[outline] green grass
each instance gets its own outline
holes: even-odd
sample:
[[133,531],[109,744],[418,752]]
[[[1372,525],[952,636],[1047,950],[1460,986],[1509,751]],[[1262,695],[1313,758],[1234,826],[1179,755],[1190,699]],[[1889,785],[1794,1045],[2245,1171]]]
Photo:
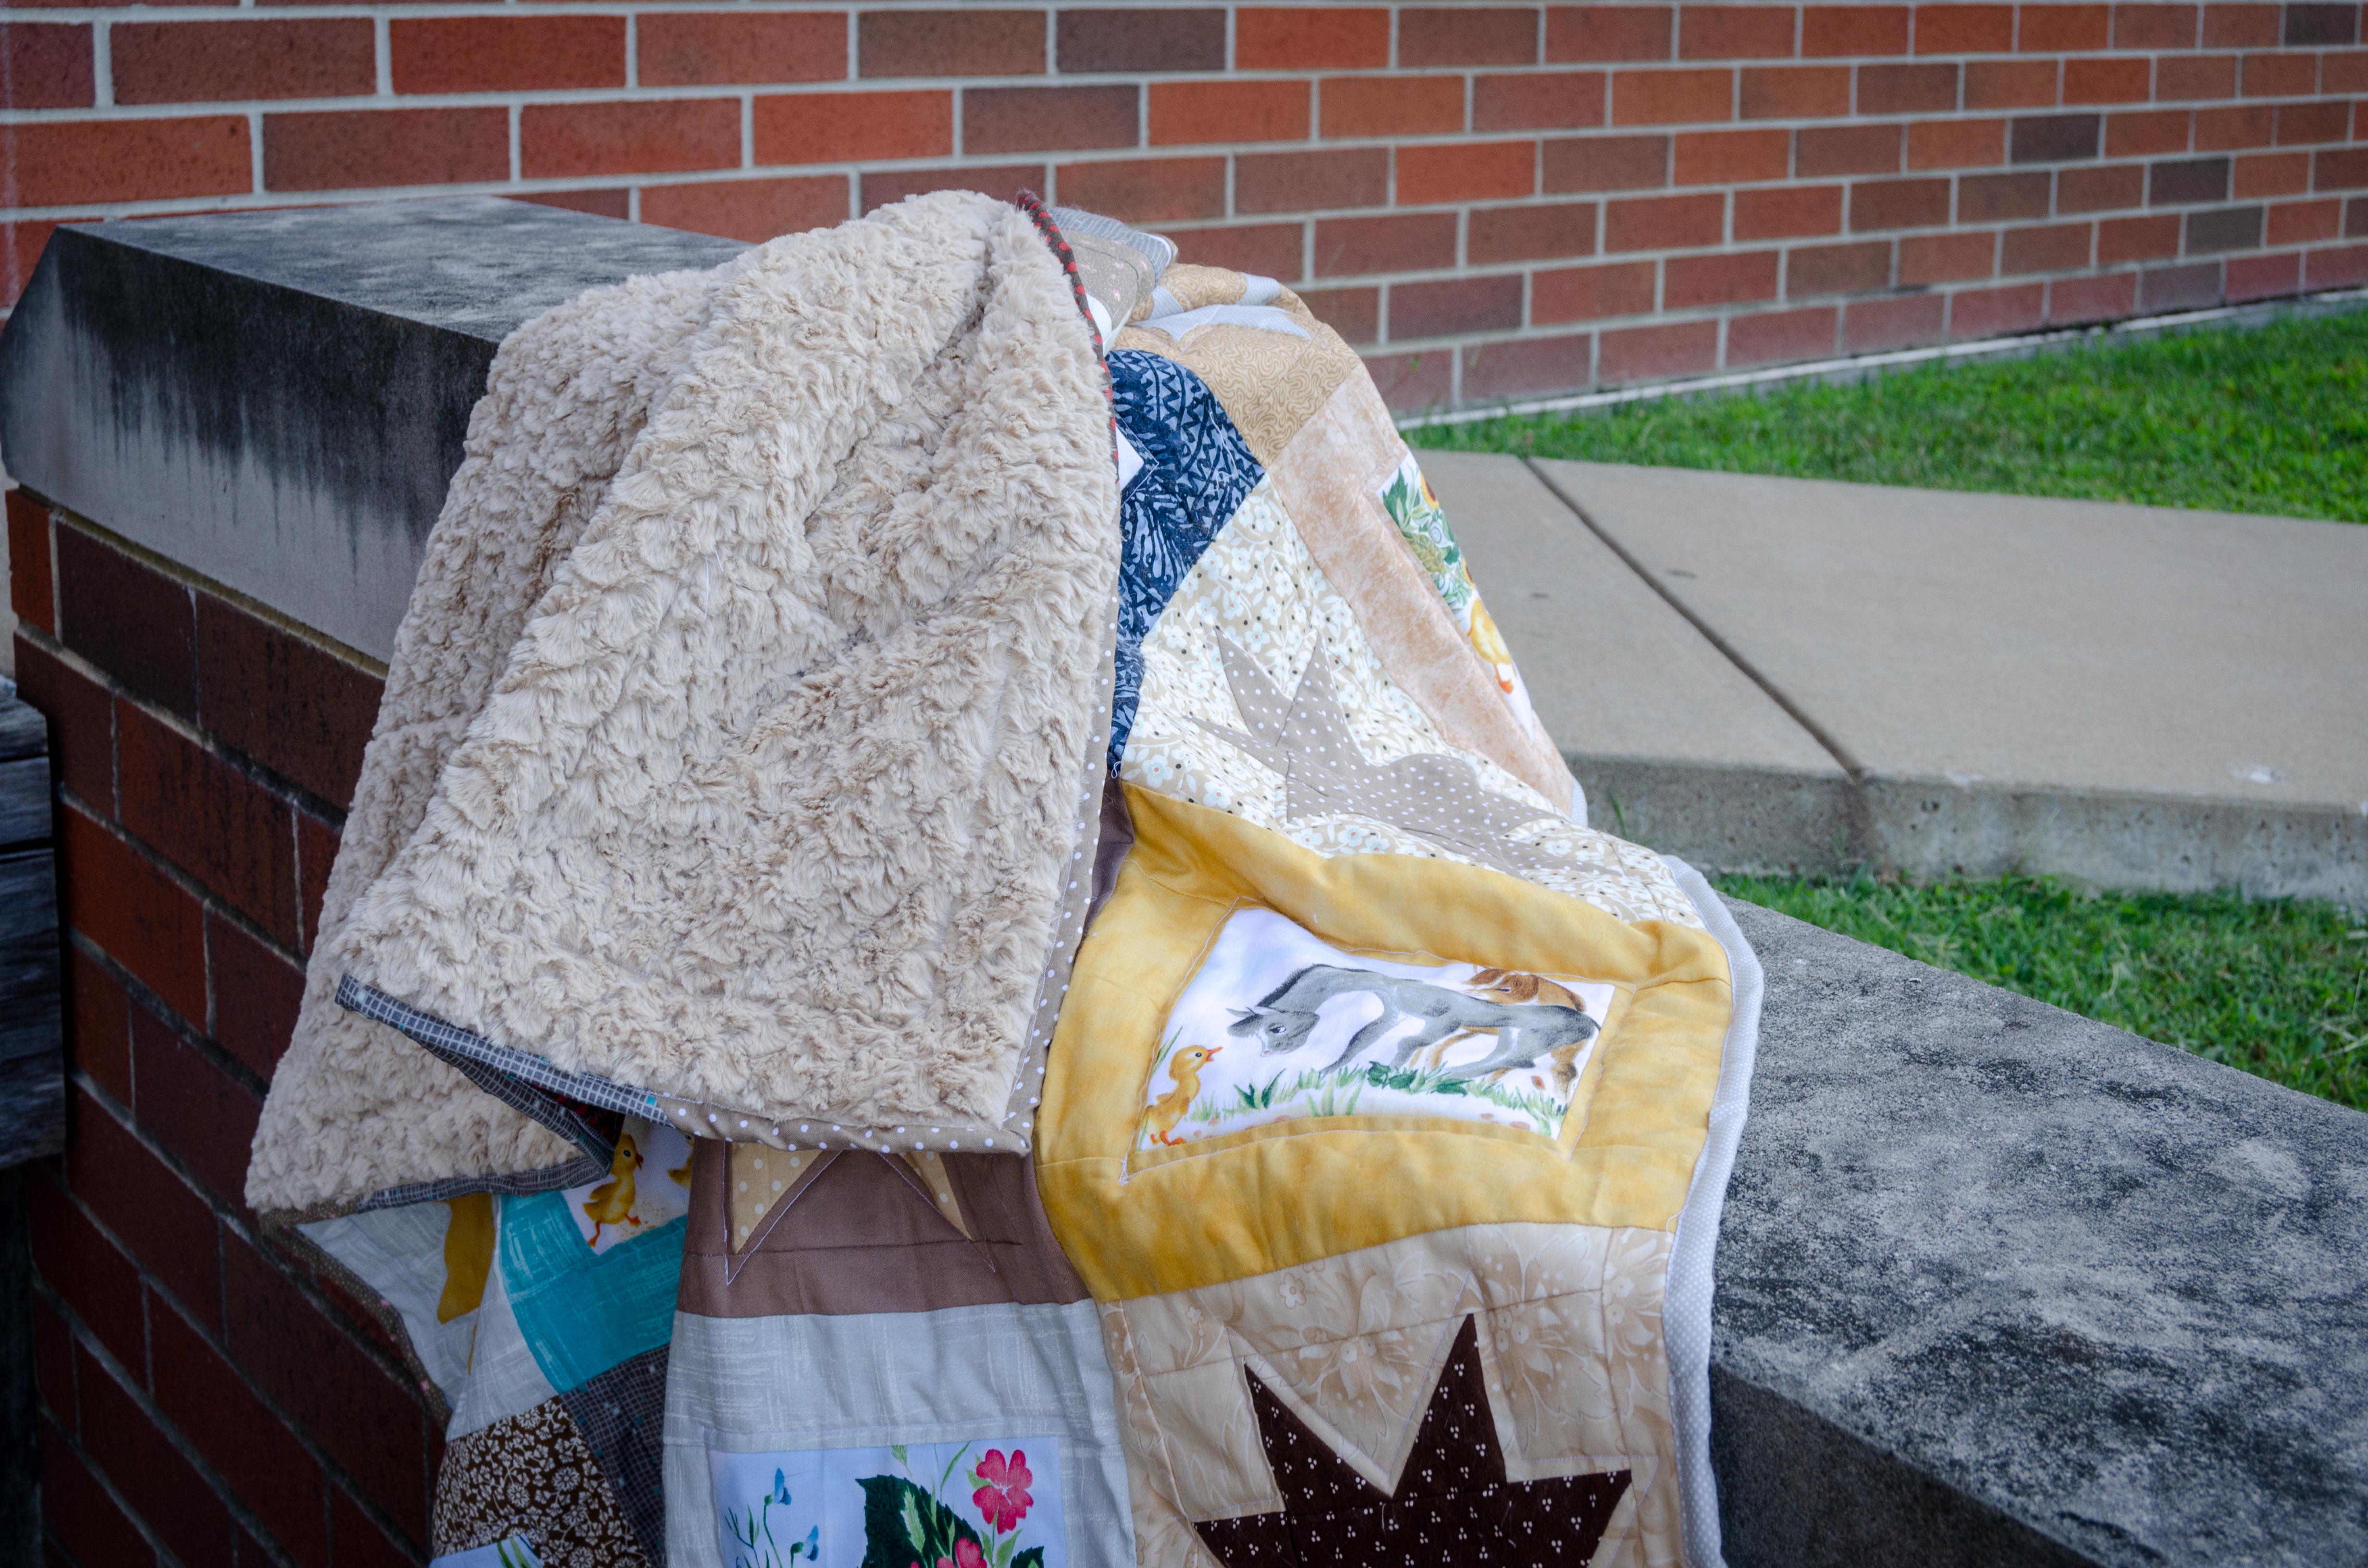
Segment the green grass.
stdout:
[[1509,417],[1406,432],[1417,447],[2115,501],[2368,522],[2368,312],[2281,322],[2257,330],[2206,331],[2009,361],[1915,369],[1850,386],[1802,386],[1767,393],[1656,400],[1586,415]]
[[2049,879],[1953,880],[1921,887],[1862,876],[1845,879],[1722,877],[1720,891],[1814,924],[2057,1006],[2359,1109],[2368,1110],[2368,917],[2331,904],[2245,899],[2232,891],[2198,894],[2086,892]]

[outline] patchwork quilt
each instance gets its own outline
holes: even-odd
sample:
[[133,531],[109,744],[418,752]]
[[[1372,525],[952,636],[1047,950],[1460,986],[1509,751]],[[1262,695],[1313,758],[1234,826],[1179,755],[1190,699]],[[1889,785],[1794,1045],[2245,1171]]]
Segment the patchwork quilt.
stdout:
[[1685,866],[1595,829],[1437,499],[1357,356],[1275,280],[1178,263],[1169,243],[1088,213],[942,194],[761,248],[726,268],[597,291],[505,344],[412,609],[309,980],[306,1020],[258,1137],[250,1199],[385,1315],[450,1417],[432,1550],[453,1564],[658,1562],[679,1568],[1194,1568],[1372,1562],[1675,1564],[1722,1561],[1707,1444],[1711,1247],[1748,1093],[1759,974],[1724,906]]

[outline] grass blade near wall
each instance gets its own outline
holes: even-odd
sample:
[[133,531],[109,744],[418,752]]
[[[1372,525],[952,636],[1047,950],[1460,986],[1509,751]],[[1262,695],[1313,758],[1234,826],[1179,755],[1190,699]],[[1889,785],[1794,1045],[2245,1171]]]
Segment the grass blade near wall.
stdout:
[[1634,403],[1592,413],[1507,417],[1407,431],[1417,447],[2134,503],[2368,522],[2368,312],[2283,320],[2258,329],[2200,331],[2008,360],[1910,369],[1851,385],[1789,387],[1761,394],[1715,394]]
[[2044,878],[1945,881],[1920,887],[1861,875],[1845,879],[1724,877],[1715,884],[1724,892],[2357,1108],[2368,1111],[2368,916],[2332,904],[2246,899],[2237,893],[2095,893]]

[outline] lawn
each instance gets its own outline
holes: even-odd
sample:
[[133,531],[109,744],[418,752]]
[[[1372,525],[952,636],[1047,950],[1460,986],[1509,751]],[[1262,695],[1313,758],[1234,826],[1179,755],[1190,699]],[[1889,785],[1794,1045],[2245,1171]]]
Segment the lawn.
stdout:
[[1722,892],[2052,1004],[2359,1109],[2368,1110],[2368,917],[2325,903],[2247,900],[2233,892],[2196,894],[2085,892],[2049,879],[1957,880],[1919,887],[1862,876],[1827,880],[1731,876],[1717,880]]
[[2368,522],[2368,312],[2285,321],[2255,330],[2203,331],[2024,358],[1903,370],[1855,384],[1641,402],[1594,413],[1506,417],[1406,431],[1417,447],[2185,506]]

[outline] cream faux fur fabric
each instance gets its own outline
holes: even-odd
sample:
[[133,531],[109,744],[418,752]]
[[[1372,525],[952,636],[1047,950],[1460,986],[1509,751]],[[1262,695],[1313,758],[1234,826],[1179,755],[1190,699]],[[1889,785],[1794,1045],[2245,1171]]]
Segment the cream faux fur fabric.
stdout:
[[523,328],[502,348],[406,620],[313,959],[303,1014],[256,1137],[248,1199],[259,1210],[320,1210],[413,1183],[508,1175],[571,1161],[578,1152],[391,1030],[336,1007],[339,976],[566,1071],[757,1114],[996,1124],[1004,1112],[1077,857],[1090,860],[1096,824],[1078,790],[1102,730],[1119,540],[1105,376],[1069,279],[1025,212],[985,198],[948,192],[765,246],[723,268],[601,290]]

